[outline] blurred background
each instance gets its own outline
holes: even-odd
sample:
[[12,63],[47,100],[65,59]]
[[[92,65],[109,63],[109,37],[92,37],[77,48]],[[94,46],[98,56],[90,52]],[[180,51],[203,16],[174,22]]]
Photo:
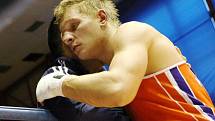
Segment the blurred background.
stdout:
[[[53,10],[60,0],[1,0],[0,3],[0,106],[7,106],[36,107],[35,89],[38,81],[49,64],[51,56],[48,46],[47,34],[48,28],[53,16]],[[188,61],[192,66],[193,70],[199,78],[208,91],[214,102],[215,102],[215,26],[214,18],[215,20],[215,0],[145,0],[117,0],[115,2],[120,14],[120,19],[122,23],[129,21],[139,21],[147,23],[153,26],[166,36],[170,38],[173,43],[181,49],[182,53],[186,56]]]

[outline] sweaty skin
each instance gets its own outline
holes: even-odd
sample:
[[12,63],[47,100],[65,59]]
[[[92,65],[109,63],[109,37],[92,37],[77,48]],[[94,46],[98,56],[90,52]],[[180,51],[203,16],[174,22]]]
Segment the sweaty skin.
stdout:
[[64,77],[62,89],[63,93],[66,97],[96,106],[103,107],[115,107],[124,106],[131,102],[135,97],[142,80],[144,76],[158,71],[175,64],[183,60],[183,58],[169,39],[164,36],[151,26],[144,23],[136,22],[135,21],[122,24],[118,27],[113,27],[108,20],[104,10],[99,10],[96,16],[88,16],[79,12],[74,6],[66,9],[63,19],[60,24],[61,37],[64,44],[67,45],[69,50],[73,52],[79,58],[82,60],[94,59],[99,61],[104,64],[110,64],[109,71],[107,71],[79,76],[73,75],[68,75]]

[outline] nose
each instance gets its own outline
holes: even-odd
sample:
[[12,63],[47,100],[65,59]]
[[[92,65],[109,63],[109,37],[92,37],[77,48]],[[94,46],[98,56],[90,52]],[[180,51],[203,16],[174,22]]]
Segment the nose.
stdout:
[[74,35],[73,37],[72,33],[68,32],[65,32],[62,36],[62,41],[67,45],[71,45],[74,40]]

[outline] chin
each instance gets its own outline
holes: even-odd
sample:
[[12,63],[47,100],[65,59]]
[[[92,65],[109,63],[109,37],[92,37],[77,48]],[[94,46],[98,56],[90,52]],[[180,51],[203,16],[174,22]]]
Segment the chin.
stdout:
[[85,54],[79,54],[78,57],[80,60],[88,60],[95,59],[95,58],[89,55]]
[[90,51],[82,50],[83,51],[78,51],[80,52],[76,54],[80,60],[87,60],[96,59],[95,56],[96,58],[95,53],[91,53]]
[[81,55],[78,55],[78,58],[81,60],[87,60],[92,59],[88,56],[84,55],[79,54]]

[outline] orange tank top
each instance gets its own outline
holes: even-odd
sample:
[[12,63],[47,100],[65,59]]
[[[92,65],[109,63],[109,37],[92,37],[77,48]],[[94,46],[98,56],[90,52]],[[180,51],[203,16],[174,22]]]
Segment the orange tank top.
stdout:
[[196,76],[192,71],[189,65],[185,62],[181,62],[177,64],[156,73],[148,75],[149,76],[144,77],[140,86],[137,94],[134,100],[128,105],[126,107],[133,117],[133,121],[215,121],[215,117],[214,112],[215,111],[214,106],[207,92],[201,83]]

